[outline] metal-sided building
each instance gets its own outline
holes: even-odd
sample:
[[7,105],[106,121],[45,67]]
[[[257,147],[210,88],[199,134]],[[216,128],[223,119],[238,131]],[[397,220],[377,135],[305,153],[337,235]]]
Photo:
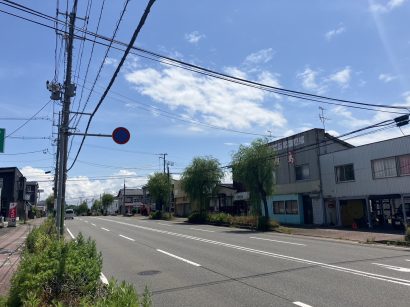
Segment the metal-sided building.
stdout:
[[355,225],[359,227],[389,227],[400,223],[400,218],[405,221],[410,212],[410,136],[396,138],[329,153],[320,156],[326,223],[341,226],[350,226]]
[[353,147],[353,146],[330,135],[322,129],[312,129],[307,131],[278,140],[269,144],[276,152],[275,187],[274,195],[269,196],[268,200],[269,208],[269,214],[271,218],[281,223],[292,224],[324,224],[324,208],[322,194],[320,173],[321,168],[319,156],[321,155]]
[[25,199],[26,179],[17,167],[7,167],[3,168],[0,168],[0,178],[3,179],[3,186],[1,190],[1,204],[0,215],[7,218],[9,209],[10,203],[17,203],[17,216],[21,219],[25,219]]

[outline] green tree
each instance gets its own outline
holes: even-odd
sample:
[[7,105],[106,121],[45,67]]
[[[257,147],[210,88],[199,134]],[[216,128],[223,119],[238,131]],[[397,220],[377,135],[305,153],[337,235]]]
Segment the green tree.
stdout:
[[104,212],[106,212],[109,205],[113,203],[114,199],[114,197],[113,195],[104,193],[102,196],[101,201],[102,201],[102,205]]
[[77,211],[76,214],[80,216],[80,215],[84,215],[87,214],[88,208],[87,202],[85,201],[84,201],[77,207]]
[[233,154],[232,161],[233,179],[245,185],[246,189],[250,192],[250,199],[254,201],[260,209],[261,200],[263,202],[264,214],[267,220],[269,218],[269,214],[267,202],[267,196],[273,194],[274,188],[274,171],[276,166],[275,163],[275,152],[271,146],[267,146],[267,140],[257,139],[249,146],[245,146],[241,145],[236,153]]
[[169,206],[169,199],[171,191],[171,184],[167,174],[157,172],[152,175],[149,176],[149,179],[147,185],[151,198],[158,204],[159,204],[161,208],[165,205]]
[[92,211],[98,214],[100,214],[102,210],[102,203],[101,201],[97,199],[98,200],[94,200],[94,201],[91,208]]
[[54,208],[54,195],[52,194],[50,194],[46,199],[45,201],[46,203],[47,212],[53,212]]
[[181,186],[187,194],[192,202],[199,204],[199,210],[201,214],[205,212],[209,205],[209,199],[215,192],[217,186],[223,177],[223,172],[220,167],[220,163],[217,159],[210,157],[196,157],[188,167],[183,172],[181,180]]

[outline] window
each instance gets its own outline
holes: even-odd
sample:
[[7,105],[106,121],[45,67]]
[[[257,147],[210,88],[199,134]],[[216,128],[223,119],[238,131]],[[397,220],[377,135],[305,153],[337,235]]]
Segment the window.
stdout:
[[26,192],[32,192],[32,186],[28,185],[26,187]]
[[285,214],[285,202],[283,201],[274,201],[273,204],[273,210],[274,214]]
[[337,166],[335,167],[336,181],[338,183],[340,182],[353,181],[355,180],[353,164],[346,164],[348,165]]
[[273,201],[273,213],[276,214],[282,214],[295,215],[299,214],[298,202],[295,200],[287,200],[285,201]]
[[397,176],[396,160],[395,157],[391,157],[389,158],[374,160],[372,162],[373,178],[378,179],[378,178],[393,177]]
[[296,176],[296,180],[305,180],[310,178],[310,175],[309,164],[303,164],[305,165],[296,166],[295,169]]
[[398,157],[399,163],[399,171],[400,175],[410,175],[410,154],[406,155],[400,156]]
[[297,201],[295,200],[288,200],[285,202],[286,210],[286,214],[291,214],[295,215],[299,214],[299,210]]

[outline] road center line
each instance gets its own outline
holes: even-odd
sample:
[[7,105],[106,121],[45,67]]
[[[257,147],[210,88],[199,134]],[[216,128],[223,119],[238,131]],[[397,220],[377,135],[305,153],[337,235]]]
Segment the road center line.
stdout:
[[196,228],[188,228],[190,229],[199,231],[208,232],[214,232],[216,231],[202,229]]
[[256,237],[249,237],[252,239],[262,240],[274,242],[289,244],[294,245],[303,246],[307,246],[304,244],[296,243],[283,241],[271,239]]
[[72,233],[69,229],[70,228],[66,228],[67,230],[67,231],[72,238],[73,239],[75,239],[74,235]]
[[362,271],[320,262],[284,255],[274,253],[261,250],[258,250],[236,245],[202,238],[153,228],[132,224],[103,218],[98,219],[106,221],[129,226],[150,231],[169,235],[187,239],[193,240],[210,244],[215,245],[222,246],[251,253],[263,255],[279,259],[301,263],[319,267],[336,271],[347,273],[364,277],[371,279],[379,280],[383,281],[402,285],[410,287],[410,280],[402,279],[389,276]]
[[88,223],[87,219],[86,221],[85,219],[84,222]]
[[111,230],[101,227],[101,229],[106,231],[110,231]]
[[167,252],[160,249],[157,249],[157,251],[167,255],[171,257],[175,258],[192,265],[195,266],[200,267],[201,265],[199,264],[186,259],[173,254]]
[[173,225],[162,223],[158,223],[156,224],[167,226],[171,226]]
[[302,302],[297,301],[295,302],[292,303],[298,306],[305,307],[313,307],[310,305],[306,304]]
[[92,223],[91,224],[92,226],[96,226],[96,224]]
[[129,240],[132,241],[136,241],[134,239],[124,236],[120,234],[119,236]]

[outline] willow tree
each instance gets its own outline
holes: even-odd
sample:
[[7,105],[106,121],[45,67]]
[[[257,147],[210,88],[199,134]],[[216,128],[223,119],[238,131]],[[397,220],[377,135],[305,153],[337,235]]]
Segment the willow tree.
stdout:
[[208,208],[210,198],[214,193],[218,184],[220,183],[223,176],[223,172],[217,159],[210,157],[196,157],[188,167],[183,172],[181,180],[181,185],[183,189],[187,194],[192,202],[199,204],[199,210],[201,214]]
[[172,187],[169,179],[167,174],[157,172],[152,175],[149,176],[149,181],[148,179],[147,187],[151,197],[155,202],[156,203],[160,205],[161,210],[164,205],[169,203],[169,200]]
[[250,194],[250,199],[255,200],[258,206],[263,202],[264,216],[269,220],[269,213],[267,201],[267,196],[273,194],[274,186],[275,152],[272,147],[267,145],[267,140],[257,139],[248,146],[241,145],[236,153],[233,154],[232,159],[232,168],[233,180],[242,183]]

